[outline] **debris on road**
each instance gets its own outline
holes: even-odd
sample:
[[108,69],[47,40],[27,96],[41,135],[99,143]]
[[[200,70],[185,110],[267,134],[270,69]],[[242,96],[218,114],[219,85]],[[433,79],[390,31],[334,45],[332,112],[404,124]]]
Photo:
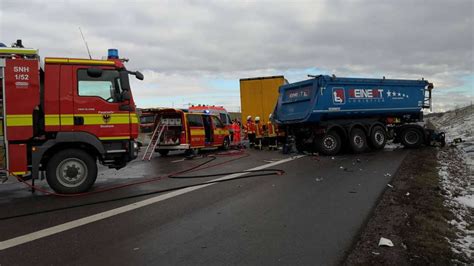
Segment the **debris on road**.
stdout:
[[394,247],[394,246],[393,242],[389,239],[382,237],[381,237],[379,241],[379,244],[377,245],[381,246]]
[[378,252],[372,252],[373,255],[380,255],[380,253]]
[[411,194],[408,192],[404,195],[409,196]]
[[392,176],[391,175],[390,173],[387,173],[383,176],[388,177]]
[[392,185],[388,183],[387,186],[391,188],[394,188],[393,185]]
[[316,178],[315,181],[318,182],[323,181],[323,178]]

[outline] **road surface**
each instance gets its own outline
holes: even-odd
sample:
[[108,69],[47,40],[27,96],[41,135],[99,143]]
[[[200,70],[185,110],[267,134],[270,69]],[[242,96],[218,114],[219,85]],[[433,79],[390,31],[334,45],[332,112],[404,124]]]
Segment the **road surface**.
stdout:
[[[22,184],[12,183],[0,186],[0,259],[0,265],[165,265],[252,265],[271,264],[294,265],[333,265],[341,262],[377,201],[406,155],[406,150],[386,150],[358,155],[349,154],[333,157],[291,157],[277,152],[261,151],[248,151],[248,156],[214,167],[195,172],[194,175],[265,168],[276,168],[284,170],[286,174],[245,178],[202,186],[95,204],[97,202],[209,181],[220,177],[211,177],[196,179],[174,179],[164,178],[156,181],[97,194],[78,197],[64,198],[29,192]],[[207,159],[181,160],[181,154],[162,157],[157,156],[150,162],[135,161],[120,171],[101,169],[95,190],[151,178],[191,167]],[[239,156],[219,156],[211,165],[235,159]],[[36,212],[32,215],[8,219],[4,218]],[[228,175],[220,178],[226,179],[240,175]],[[37,185],[48,188],[43,181]]]

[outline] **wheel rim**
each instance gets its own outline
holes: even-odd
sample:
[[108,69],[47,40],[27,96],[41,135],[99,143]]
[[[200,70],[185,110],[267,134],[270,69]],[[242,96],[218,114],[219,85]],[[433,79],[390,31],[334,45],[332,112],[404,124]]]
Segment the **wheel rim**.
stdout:
[[383,145],[383,144],[385,140],[385,135],[380,131],[376,131],[374,134],[374,142],[378,145]]
[[70,187],[70,188],[79,186],[84,183],[87,178],[88,174],[87,166],[86,166],[85,162],[77,158],[69,158],[64,160],[60,163],[56,169],[56,176],[60,184],[66,187]]
[[225,149],[226,147],[226,150],[229,146],[229,141],[226,137],[226,139],[224,139],[224,145],[223,145]]
[[336,146],[336,141],[334,137],[332,136],[326,136],[323,140],[323,145],[326,150],[334,150]]
[[356,147],[362,148],[364,145],[364,139],[359,135],[355,135],[353,138],[353,143],[354,143]]
[[419,139],[419,134],[418,136],[417,132],[411,130],[406,133],[405,134],[404,138],[406,143],[411,144],[409,145],[413,145],[417,143],[418,143]]

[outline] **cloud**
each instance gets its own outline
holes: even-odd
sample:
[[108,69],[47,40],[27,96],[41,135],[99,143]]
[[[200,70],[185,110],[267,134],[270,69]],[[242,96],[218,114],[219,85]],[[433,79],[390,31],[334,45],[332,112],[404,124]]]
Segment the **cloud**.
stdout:
[[[434,82],[437,89],[442,90],[455,87],[472,86],[472,80],[462,79],[474,73],[474,13],[474,2],[470,0],[435,1],[378,1],[374,0],[358,1],[265,1],[259,2],[237,1],[40,1],[4,0],[0,2],[0,39],[8,44],[21,37],[26,45],[40,49],[42,56],[60,56],[83,57],[87,55],[77,27],[82,27],[93,55],[100,58],[111,47],[118,48],[122,56],[130,58],[128,68],[144,70],[147,74],[145,83],[136,83],[138,100],[142,97],[168,97],[174,93],[197,96],[209,90],[209,80],[262,76],[314,69],[340,76],[359,76],[397,78],[424,78]],[[214,92],[219,95],[218,87]]]

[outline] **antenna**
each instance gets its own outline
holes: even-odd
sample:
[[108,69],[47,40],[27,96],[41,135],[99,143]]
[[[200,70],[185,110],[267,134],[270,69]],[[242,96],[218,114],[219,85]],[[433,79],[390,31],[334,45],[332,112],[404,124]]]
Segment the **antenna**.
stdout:
[[92,57],[87,43],[84,36],[82,31],[80,26],[79,29],[83,40],[85,44],[88,54],[90,59],[92,59]]

